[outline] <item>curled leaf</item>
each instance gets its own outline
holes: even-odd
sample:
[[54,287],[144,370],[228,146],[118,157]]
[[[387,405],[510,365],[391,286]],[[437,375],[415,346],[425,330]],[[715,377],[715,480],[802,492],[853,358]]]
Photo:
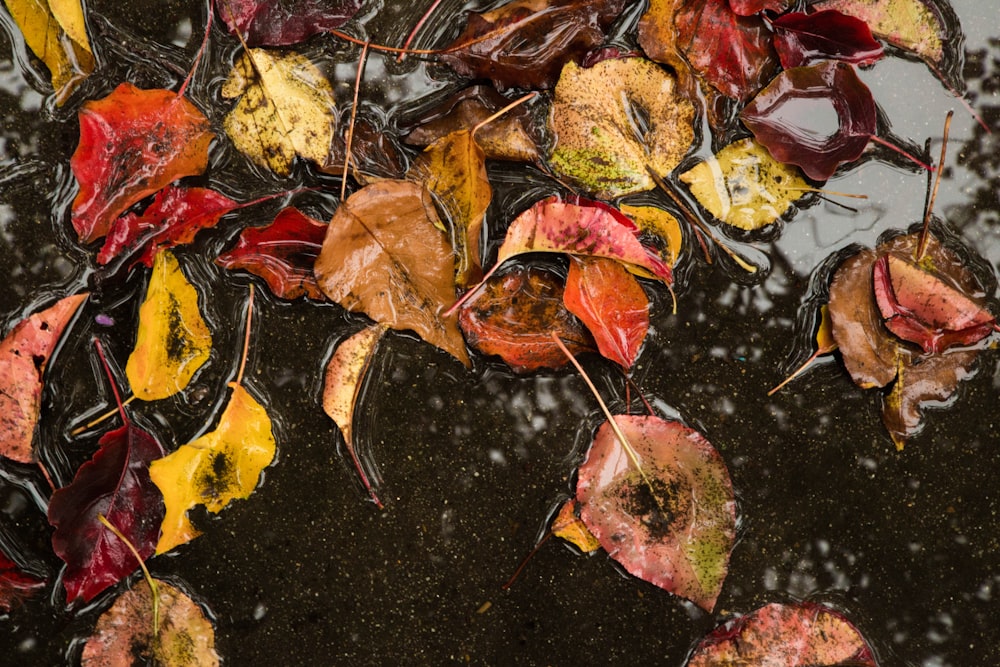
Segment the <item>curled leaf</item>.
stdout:
[[814,8],[836,10],[859,19],[869,26],[873,33],[893,45],[913,53],[935,65],[940,65],[944,57],[945,46],[948,41],[948,32],[944,18],[935,0],[819,0],[814,3]]
[[683,236],[680,224],[674,216],[663,209],[653,206],[633,206],[622,203],[619,207],[620,211],[634,221],[643,234],[654,237],[659,244],[657,253],[660,258],[671,267],[675,266],[683,250]]
[[864,21],[835,10],[823,10],[814,13],[790,12],[779,17],[770,23],[775,31],[774,44],[783,68],[787,69],[810,64],[821,59],[835,59],[859,65],[869,65],[883,56],[883,48],[874,38],[869,27]]
[[577,514],[578,505],[574,499],[568,499],[561,507],[551,527],[552,534],[573,544],[584,553],[592,553],[601,547],[600,543],[590,532]]

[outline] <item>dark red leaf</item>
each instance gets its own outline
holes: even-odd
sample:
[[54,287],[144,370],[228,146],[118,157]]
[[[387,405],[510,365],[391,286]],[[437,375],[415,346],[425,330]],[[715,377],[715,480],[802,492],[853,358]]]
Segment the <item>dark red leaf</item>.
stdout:
[[499,90],[515,87],[533,89],[548,89],[554,86],[565,62],[579,62],[587,52],[603,44],[605,38],[604,31],[622,10],[625,0],[514,0],[494,10],[480,14],[471,12],[464,32],[438,57],[464,77],[491,79]]
[[583,325],[565,308],[563,301],[563,285],[555,275],[542,269],[517,266],[502,274],[491,278],[485,284],[483,294],[460,311],[459,324],[470,346],[487,355],[498,355],[517,372],[526,372],[544,368],[557,368],[567,364],[567,359],[550,335],[555,332],[573,354],[593,350],[593,342]]
[[168,186],[156,194],[154,200],[141,214],[129,213],[114,221],[97,258],[99,264],[106,264],[122,254],[129,254],[141,248],[143,252],[132,261],[151,267],[156,253],[162,249],[190,243],[201,229],[213,227],[221,217],[238,207],[238,203],[210,189]]
[[779,13],[784,11],[794,4],[792,0],[729,0],[729,4],[733,12],[741,16],[749,16],[761,13],[766,10],[774,11]]
[[326,300],[318,285],[313,270],[329,225],[310,218],[294,208],[290,207],[280,211],[272,223],[260,228],[248,228],[243,230],[235,247],[219,256],[215,263],[228,269],[244,269],[264,279],[273,293],[280,298],[291,300],[303,296],[316,300]]
[[115,219],[140,200],[184,176],[201,174],[207,167],[209,145],[213,137],[208,120],[190,101],[170,91],[160,89],[144,90],[123,82],[108,97],[84,103],[79,113],[80,142],[69,164],[81,188],[72,204],[72,223],[82,243],[90,243],[106,235]]
[[16,607],[45,587],[46,582],[22,571],[4,552],[0,549],[0,612],[9,612]]
[[740,16],[733,12],[727,0],[685,0],[674,16],[677,32],[676,45],[697,73],[723,94],[741,101],[749,100],[778,70],[778,61],[771,42],[771,35],[761,18]]
[[81,597],[87,602],[134,571],[139,565],[126,545],[99,521],[98,514],[102,515],[131,541],[144,559],[154,554],[165,510],[161,493],[149,477],[149,463],[165,456],[165,451],[153,436],[132,424],[127,424],[104,435],[99,442],[100,447],[91,460],[80,467],[71,483],[53,493],[48,508],[49,523],[56,529],[52,537],[54,551],[67,565],[63,580],[69,602]]
[[824,61],[817,64],[783,71],[743,109],[740,115],[742,121],[778,161],[799,166],[811,178],[818,181],[826,181],[840,164],[856,160],[862,153],[876,129],[876,106],[870,91],[858,77],[850,64],[833,61]]
[[783,15],[772,22],[774,30],[774,44],[783,68],[788,69],[810,64],[818,60],[833,59],[860,65],[872,64],[883,56],[883,47],[875,40],[867,24],[863,21],[835,10],[824,10],[810,14],[794,12]]
[[216,4],[220,16],[231,35],[241,35],[248,46],[279,46],[299,43],[318,33],[334,29],[344,24],[356,14],[362,4],[360,0],[222,0]]

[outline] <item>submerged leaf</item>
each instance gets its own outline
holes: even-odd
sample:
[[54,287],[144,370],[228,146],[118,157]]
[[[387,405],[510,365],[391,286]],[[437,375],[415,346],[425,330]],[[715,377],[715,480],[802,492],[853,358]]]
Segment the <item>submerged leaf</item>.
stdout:
[[337,28],[352,18],[361,7],[361,0],[224,0],[216,5],[220,17],[231,35],[239,35],[249,46],[280,46],[297,44],[316,34]]
[[7,554],[0,550],[0,612],[8,613],[41,590],[45,588],[46,581],[24,572],[20,568]]
[[197,370],[208,360],[213,340],[199,309],[197,291],[186,278],[173,254],[166,250],[156,255],[145,299],[139,310],[138,331],[135,346],[126,364],[126,373],[134,395],[144,401],[158,400],[175,394],[186,387]]

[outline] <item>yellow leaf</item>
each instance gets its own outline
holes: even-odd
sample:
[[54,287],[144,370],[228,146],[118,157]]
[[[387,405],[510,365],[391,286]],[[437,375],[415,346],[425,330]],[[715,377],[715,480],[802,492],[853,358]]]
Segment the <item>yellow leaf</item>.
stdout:
[[577,514],[577,503],[573,498],[563,504],[551,528],[552,534],[565,540],[575,545],[584,553],[590,553],[600,548],[600,543],[587,527]]
[[95,63],[86,32],[82,6],[79,0],[5,0],[5,4],[22,32],[26,43],[34,53],[49,69],[57,103],[61,105],[81,81],[93,71]]
[[940,63],[944,56],[945,42],[949,35],[941,11],[925,0],[822,0],[814,5],[814,9],[832,9],[857,18],[865,22],[875,36],[884,39],[895,46],[914,52],[922,58],[933,63]]
[[619,206],[619,210],[634,221],[641,231],[654,236],[662,240],[665,246],[659,253],[662,259],[673,267],[676,263],[683,247],[683,238],[680,225],[676,218],[668,212],[653,206],[634,206],[623,204]]
[[140,309],[136,345],[127,362],[126,373],[135,396],[146,401],[161,399],[172,395],[184,389],[194,374],[209,357],[212,343],[211,335],[198,309],[198,293],[185,277],[173,255],[167,251],[161,251],[156,257],[145,299]]
[[248,498],[255,488],[261,472],[274,458],[276,447],[270,419],[264,408],[241,385],[230,383],[233,393],[216,429],[183,446],[168,456],[153,462],[150,466],[150,476],[163,494],[166,511],[156,552],[160,554],[189,541],[200,534],[187,517],[187,511],[202,504],[211,512],[218,513],[233,500]]
[[294,157],[300,156],[322,165],[327,162],[337,121],[334,94],[329,82],[313,63],[299,53],[292,52],[282,53],[270,52],[264,49],[249,49],[234,66],[222,89],[222,96],[232,99],[243,96],[224,120],[224,128],[235,146],[257,164],[282,176],[289,175]]
[[688,184],[693,195],[718,220],[745,230],[755,230],[774,222],[784,214],[795,200],[799,199],[810,187],[796,167],[778,162],[759,144],[750,137],[726,146],[715,157],[701,162],[680,176],[680,180]]

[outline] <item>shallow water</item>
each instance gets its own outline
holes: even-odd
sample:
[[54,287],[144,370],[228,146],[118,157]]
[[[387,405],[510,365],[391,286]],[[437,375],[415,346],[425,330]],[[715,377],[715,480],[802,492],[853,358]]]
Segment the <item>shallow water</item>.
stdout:
[[[206,535],[149,565],[154,574],[177,582],[212,612],[219,651],[228,664],[682,664],[693,644],[720,621],[772,601],[811,599],[841,608],[867,636],[884,666],[938,667],[1000,664],[993,625],[1000,616],[1000,489],[1000,420],[994,414],[1000,377],[995,350],[985,353],[949,408],[931,413],[924,431],[898,454],[881,425],[876,396],[854,386],[837,360],[828,359],[772,398],[765,393],[809,354],[811,332],[801,312],[822,292],[817,266],[854,243],[872,245],[885,230],[904,228],[922,218],[927,176],[881,153],[829,181],[828,189],[869,194],[852,212],[822,201],[753,243],[770,257],[771,272],[759,285],[725,262],[710,268],[696,259],[683,274],[678,315],[670,315],[669,297],[657,295],[653,331],[633,375],[658,409],[701,430],[725,457],[739,497],[739,537],[716,612],[710,614],[622,572],[604,553],[584,558],[553,540],[542,547],[509,591],[500,587],[545,532],[550,514],[573,490],[573,475],[601,418],[581,379],[562,371],[515,378],[500,363],[479,359],[473,372],[413,337],[391,334],[366,389],[359,432],[381,475],[382,512],[368,502],[318,401],[323,364],[336,344],[365,322],[335,306],[280,302],[259,289],[248,380],[274,418],[280,453],[255,493],[216,516],[196,516]],[[100,428],[70,439],[69,432],[109,405],[111,398],[91,350],[90,337],[100,335],[120,368],[129,352],[144,275],[95,275],[92,250],[77,245],[67,219],[75,185],[67,163],[79,137],[74,109],[83,99],[101,97],[125,78],[144,87],[179,85],[200,42],[205,9],[197,2],[121,3],[105,0],[86,3],[101,67],[63,109],[55,109],[5,14],[0,46],[0,270],[5,285],[0,302],[6,328],[53,297],[88,287],[98,289],[51,366],[40,443],[47,466],[62,484],[94,450]],[[897,136],[938,149],[945,112],[955,107],[948,164],[936,210],[994,270],[1000,260],[1000,138],[984,134],[923,64],[892,57],[862,74]],[[0,664],[72,664],[112,591],[85,607],[66,608],[42,507],[48,488],[34,469],[5,464],[0,470],[0,541],[19,545],[27,565],[54,581],[46,593],[1,620]],[[209,261],[246,225],[268,223],[280,206],[278,202],[235,213],[179,257],[206,295],[206,316],[218,339],[211,360],[183,397],[133,409],[134,417],[172,448],[211,427],[235,368],[248,276],[220,270]],[[362,112],[394,124],[458,85],[447,71],[418,61],[373,57],[366,69]],[[988,0],[954,0],[965,37],[965,76],[976,110],[1000,132],[1000,48],[995,9]],[[206,182],[241,200],[316,182],[307,168],[284,180],[248,167],[225,140],[218,141]],[[546,178],[524,166],[494,165],[490,173],[498,192],[488,220],[492,238],[514,212],[555,189]],[[238,45],[215,30],[205,69],[195,78],[190,97],[219,119],[219,87]],[[419,8],[388,2],[365,9],[364,33],[380,43],[401,43]],[[337,78],[339,99],[349,102],[358,51],[318,37],[307,48]],[[608,365],[590,357],[584,364],[614,408],[624,408],[624,382]],[[446,1],[418,45],[442,44],[456,29],[460,3]],[[322,220],[336,207],[336,179],[322,178],[331,192],[299,195],[294,202]],[[114,319],[110,327],[95,322],[98,313]]]

